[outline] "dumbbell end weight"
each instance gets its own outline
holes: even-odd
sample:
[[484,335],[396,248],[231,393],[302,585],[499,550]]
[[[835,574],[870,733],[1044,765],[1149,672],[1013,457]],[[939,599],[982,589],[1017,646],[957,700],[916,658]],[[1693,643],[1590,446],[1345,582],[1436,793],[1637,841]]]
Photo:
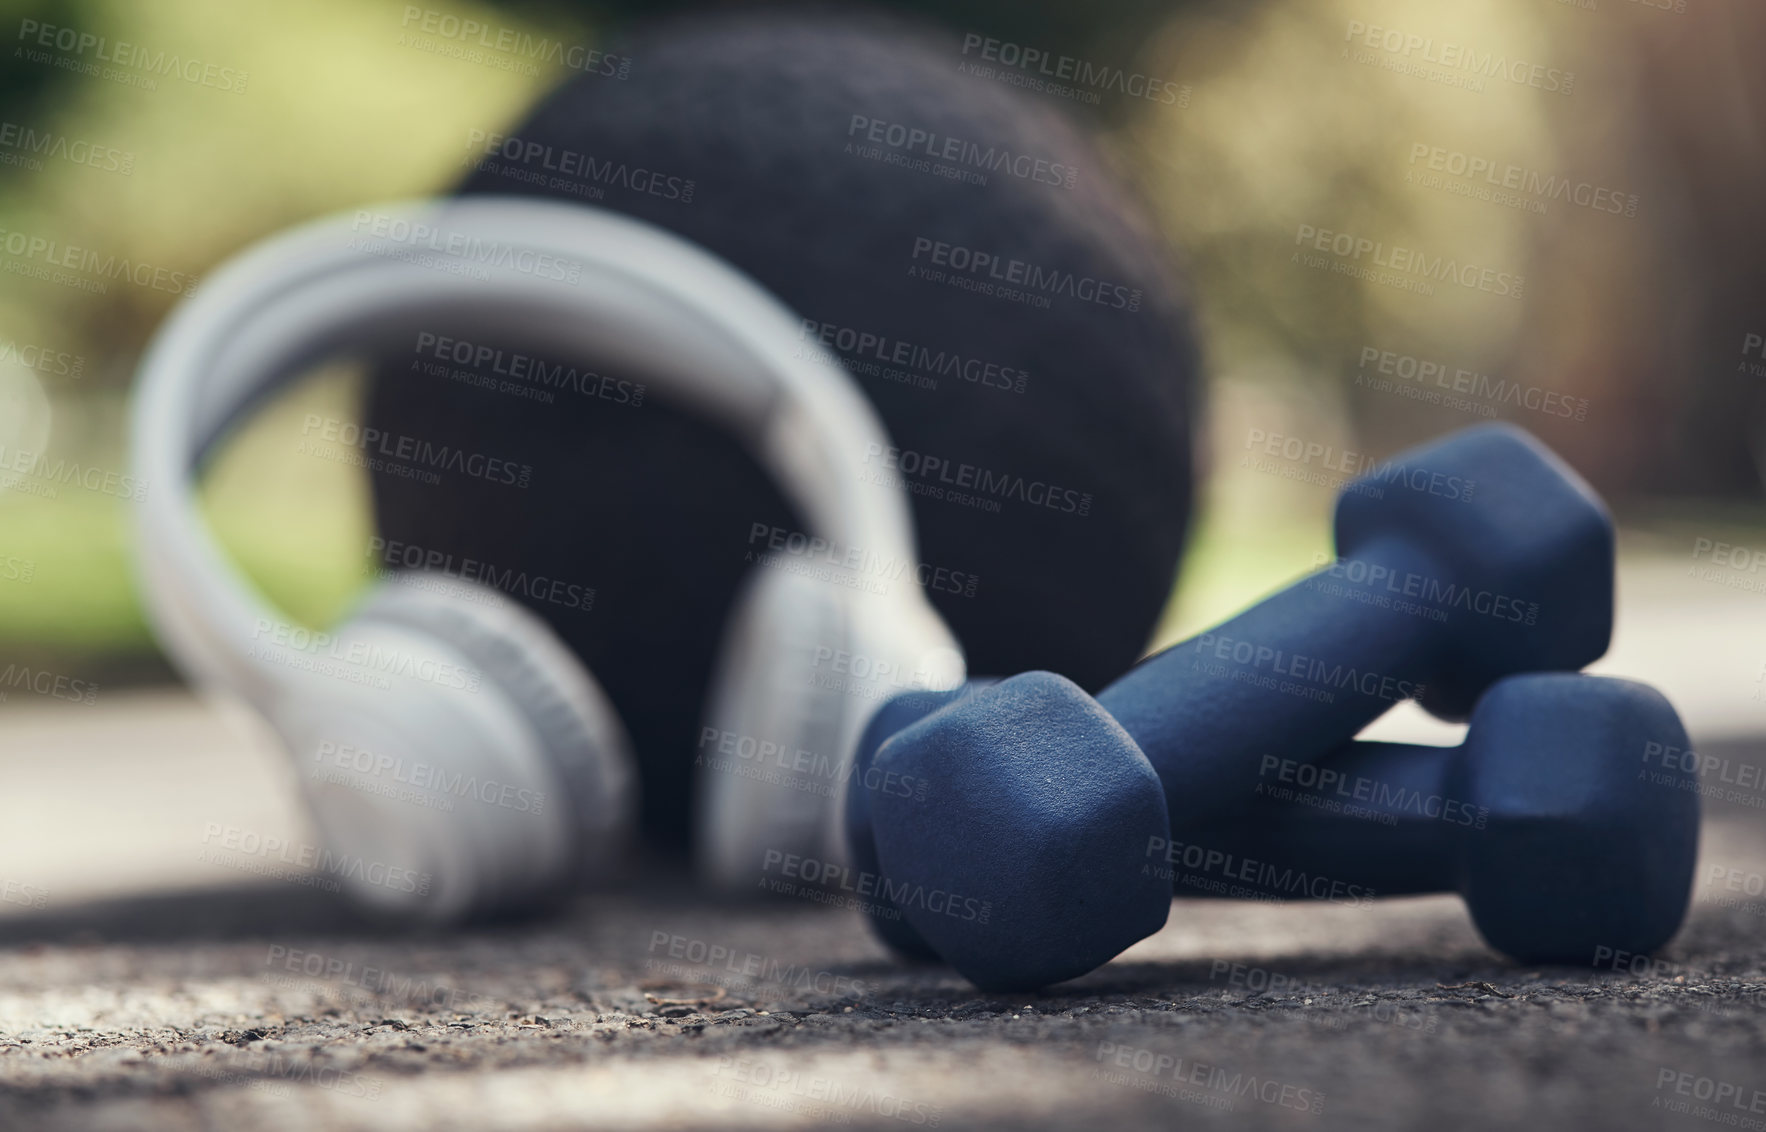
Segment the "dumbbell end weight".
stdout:
[[1490,809],[1490,823],[1482,833],[1460,835],[1459,884],[1480,932],[1491,945],[1523,962],[1591,964],[1600,948],[1644,954],[1663,946],[1678,930],[1689,904],[1697,856],[1700,807],[1696,775],[1663,753],[1690,750],[1685,730],[1667,699],[1645,684],[1608,678],[1555,674],[1503,680],[1478,703],[1463,758],[1455,760],[1447,779],[1448,792],[1482,800]]
[[1542,442],[1516,425],[1498,422],[1469,427],[1399,454],[1369,470],[1339,496],[1334,520],[1337,574],[1397,534],[1443,566],[1439,571],[1367,580],[1367,588],[1390,600],[1392,608],[1438,625],[1446,645],[1419,701],[1427,710],[1449,719],[1465,719],[1488,687],[1505,676],[1528,672],[1576,671],[1605,654],[1612,635],[1616,539],[1611,514],[1593,487]]
[[1164,925],[1172,899],[1169,884],[1144,857],[1150,842],[1170,837],[1163,792],[1152,766],[1124,730],[1077,685],[1052,673],[1031,671],[945,707],[895,735],[877,752],[875,768],[928,781],[937,794],[922,800],[891,793],[872,794],[878,870],[894,903],[921,938],[964,977],[987,990],[1028,989],[1064,981],[1092,970]]
[[[898,732],[937,711],[996,683],[993,678],[978,678],[951,690],[915,690],[894,696],[875,712],[858,741],[844,808],[845,838],[853,870],[873,888],[882,888],[871,813],[873,799],[878,793],[889,792],[923,800],[930,782],[874,766],[879,749]],[[937,962],[938,956],[881,891],[866,903],[866,915],[876,935],[901,958],[919,962]]]
[[[1589,964],[1617,951],[1645,954],[1661,946],[1679,929],[1690,898],[1697,849],[1699,810],[1696,776],[1684,767],[1688,741],[1674,710],[1657,691],[1636,682],[1573,674],[1532,674],[1495,683],[1472,714],[1467,742],[1459,749],[1351,742],[1313,765],[1265,759],[1256,804],[1237,819],[1175,834],[1176,889],[1184,895],[1237,895],[1265,899],[1322,899],[1361,906],[1375,897],[1459,890],[1479,931],[1493,947],[1523,962]],[[1222,875],[1243,891],[1219,892]]]

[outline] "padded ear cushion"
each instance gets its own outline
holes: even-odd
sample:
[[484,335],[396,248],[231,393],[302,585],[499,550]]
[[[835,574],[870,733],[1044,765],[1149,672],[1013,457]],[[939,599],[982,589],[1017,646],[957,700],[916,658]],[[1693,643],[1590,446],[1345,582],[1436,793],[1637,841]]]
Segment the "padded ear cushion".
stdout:
[[763,881],[766,852],[812,856],[821,853],[840,791],[844,741],[864,703],[838,691],[835,659],[849,654],[849,612],[826,585],[782,569],[753,570],[729,620],[695,759],[699,778],[696,850],[701,875],[725,889],[751,889]]
[[754,569],[729,621],[695,762],[700,773],[697,854],[702,877],[729,890],[752,890],[767,880],[766,862],[791,853],[837,866],[847,859],[840,816],[854,772],[854,753],[866,723],[886,701],[906,690],[960,686],[964,675],[963,658],[948,628],[914,589],[875,593],[834,578],[773,565]]
[[591,675],[541,620],[494,589],[465,580],[403,573],[376,587],[359,605],[351,620],[391,621],[431,635],[454,647],[513,699],[539,737],[550,764],[562,781],[576,842],[573,881],[606,874],[616,860],[635,819],[636,770],[628,740],[610,701]]

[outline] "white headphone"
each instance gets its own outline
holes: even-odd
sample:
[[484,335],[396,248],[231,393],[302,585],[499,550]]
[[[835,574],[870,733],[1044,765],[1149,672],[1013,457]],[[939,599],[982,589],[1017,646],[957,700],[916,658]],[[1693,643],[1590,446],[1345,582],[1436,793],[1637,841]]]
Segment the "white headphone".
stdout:
[[[792,312],[732,266],[662,229],[586,205],[481,197],[370,208],[303,226],[256,245],[212,273],[160,329],[140,367],[132,431],[133,472],[146,487],[137,510],[139,572],[157,635],[195,683],[242,697],[272,724],[296,760],[334,875],[365,906],[434,921],[541,902],[616,863],[635,814],[633,759],[614,709],[594,679],[539,618],[492,589],[454,578],[378,582],[344,624],[324,635],[291,625],[250,588],[207,531],[196,506],[196,472],[216,441],[277,387],[323,361],[408,343],[416,331],[444,327],[464,338],[509,334],[550,355],[585,357],[648,381],[659,396],[727,425],[777,481],[815,536],[870,561],[915,562],[911,516],[903,491],[866,475],[865,457],[888,443],[875,412],[837,362],[801,348]],[[721,734],[813,753],[843,769],[869,715],[895,689],[957,686],[965,675],[960,649],[907,569],[904,583],[838,571],[753,570],[730,618],[705,725]],[[826,775],[833,794],[708,758],[700,777],[699,863],[706,878],[725,887],[754,886],[772,853],[843,859],[838,821],[847,774]],[[452,809],[389,787],[388,769],[444,787]]]

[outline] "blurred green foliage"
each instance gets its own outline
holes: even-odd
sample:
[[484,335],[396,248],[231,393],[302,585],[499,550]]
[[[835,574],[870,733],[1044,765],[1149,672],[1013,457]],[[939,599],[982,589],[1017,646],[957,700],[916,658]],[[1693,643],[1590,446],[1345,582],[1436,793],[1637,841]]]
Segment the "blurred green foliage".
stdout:
[[[1141,185],[1171,243],[1185,251],[1210,357],[1212,470],[1183,584],[1160,636],[1198,627],[1306,568],[1328,547],[1329,490],[1236,469],[1249,428],[1375,453],[1479,418],[1357,388],[1354,360],[1371,343],[1591,398],[1604,418],[1546,436],[1589,473],[1647,485],[1638,438],[1666,431],[1656,405],[1702,373],[1663,370],[1639,348],[1665,324],[1694,327],[1700,272],[1655,273],[1675,235],[1675,169],[1640,162],[1637,133],[1649,92],[1631,72],[1634,39],[1699,25],[1651,12],[1518,3],[1422,6],[1357,0],[1100,0],[1086,5],[1004,0],[901,0],[881,6],[940,20],[950,27],[1169,77],[1193,95],[1177,107],[1111,101],[1104,136],[1112,163]],[[148,89],[9,53],[0,72],[0,121],[128,156],[123,170],[52,158],[0,163],[0,227],[199,277],[245,245],[290,224],[368,201],[445,192],[474,160],[471,131],[503,129],[567,72],[505,59],[462,60],[411,40],[412,8],[589,44],[633,21],[727,6],[670,0],[299,0],[0,0],[0,29],[35,21],[224,65],[249,76],[245,95],[167,79]],[[371,520],[359,475],[292,452],[287,413],[356,414],[354,377],[331,372],[292,392],[218,458],[203,494],[211,517],[243,567],[297,618],[332,619],[361,585],[359,548]],[[70,666],[154,655],[129,576],[127,506],[111,496],[67,490],[54,499],[0,488],[0,554],[35,563],[29,583],[0,578],[0,654],[55,657]],[[79,365],[0,376],[40,384],[50,426],[49,453],[121,472],[127,384],[141,351],[177,296],[147,287],[113,284],[101,295],[0,271],[0,346],[50,351]],[[1506,84],[1477,94],[1343,57],[1345,27],[1384,14],[1418,32],[1569,65],[1605,97],[1568,102]],[[1407,182],[1407,156],[1417,142],[1626,185],[1651,203],[1648,224],[1558,209],[1547,218]],[[1298,226],[1334,229],[1525,272],[1534,296],[1525,305],[1474,293],[1427,297],[1291,262]],[[1681,304],[1672,319],[1647,317],[1662,294]],[[27,404],[36,393],[0,385],[1,404]],[[0,444],[30,431],[0,420]]]
[[[265,8],[220,0],[48,3],[37,0],[0,0],[0,25],[16,31],[26,18],[227,66],[249,76],[244,95],[168,79],[149,90],[8,56],[0,119],[43,134],[113,149],[129,156],[126,173],[43,156],[32,165],[0,165],[0,226],[198,277],[242,247],[287,225],[367,201],[444,192],[469,165],[468,130],[503,127],[559,76],[464,63],[401,44],[403,4],[321,0]],[[29,583],[0,580],[0,655],[45,658],[79,668],[154,655],[130,576],[128,505],[109,495],[63,488],[54,497],[0,489],[0,552],[34,564]],[[233,442],[204,487],[211,516],[243,568],[294,615],[321,623],[336,615],[362,581],[354,573],[368,512],[362,483],[340,468],[292,455],[286,420],[279,435],[258,424]],[[126,388],[137,358],[177,297],[153,288],[113,283],[102,295],[0,272],[0,343],[78,360],[7,376],[40,383],[53,410],[47,457],[79,460],[109,471],[125,471]],[[353,414],[349,383],[332,378],[296,390],[292,402]],[[480,4],[426,0],[425,7],[482,20],[515,20]]]

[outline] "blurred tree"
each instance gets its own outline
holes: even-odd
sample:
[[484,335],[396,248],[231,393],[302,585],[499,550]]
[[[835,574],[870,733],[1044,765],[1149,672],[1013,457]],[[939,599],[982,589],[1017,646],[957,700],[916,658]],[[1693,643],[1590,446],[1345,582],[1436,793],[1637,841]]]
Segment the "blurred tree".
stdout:
[[[875,0],[867,6],[937,22],[963,33],[971,32],[1048,52],[1052,56],[1088,57],[1097,62],[1125,66],[1166,19],[1197,0],[1090,0],[1084,4],[1055,0]],[[631,21],[745,7],[800,8],[852,7],[828,4],[826,0],[489,0],[493,5],[541,24],[584,23],[611,31]],[[1105,100],[1098,109],[1107,112],[1121,110],[1121,100]],[[1238,9],[1261,5],[1261,0],[1239,0]]]
[[[0,0],[0,28],[8,33],[5,38],[12,41],[11,49],[5,52],[5,64],[0,66],[0,119],[10,122],[40,114],[60,97],[63,90],[76,82],[76,76],[64,69],[23,65],[14,56],[20,47],[19,34],[26,20],[61,27],[85,28],[95,25],[94,17],[100,6],[97,0]],[[0,177],[11,167],[0,164]]]

